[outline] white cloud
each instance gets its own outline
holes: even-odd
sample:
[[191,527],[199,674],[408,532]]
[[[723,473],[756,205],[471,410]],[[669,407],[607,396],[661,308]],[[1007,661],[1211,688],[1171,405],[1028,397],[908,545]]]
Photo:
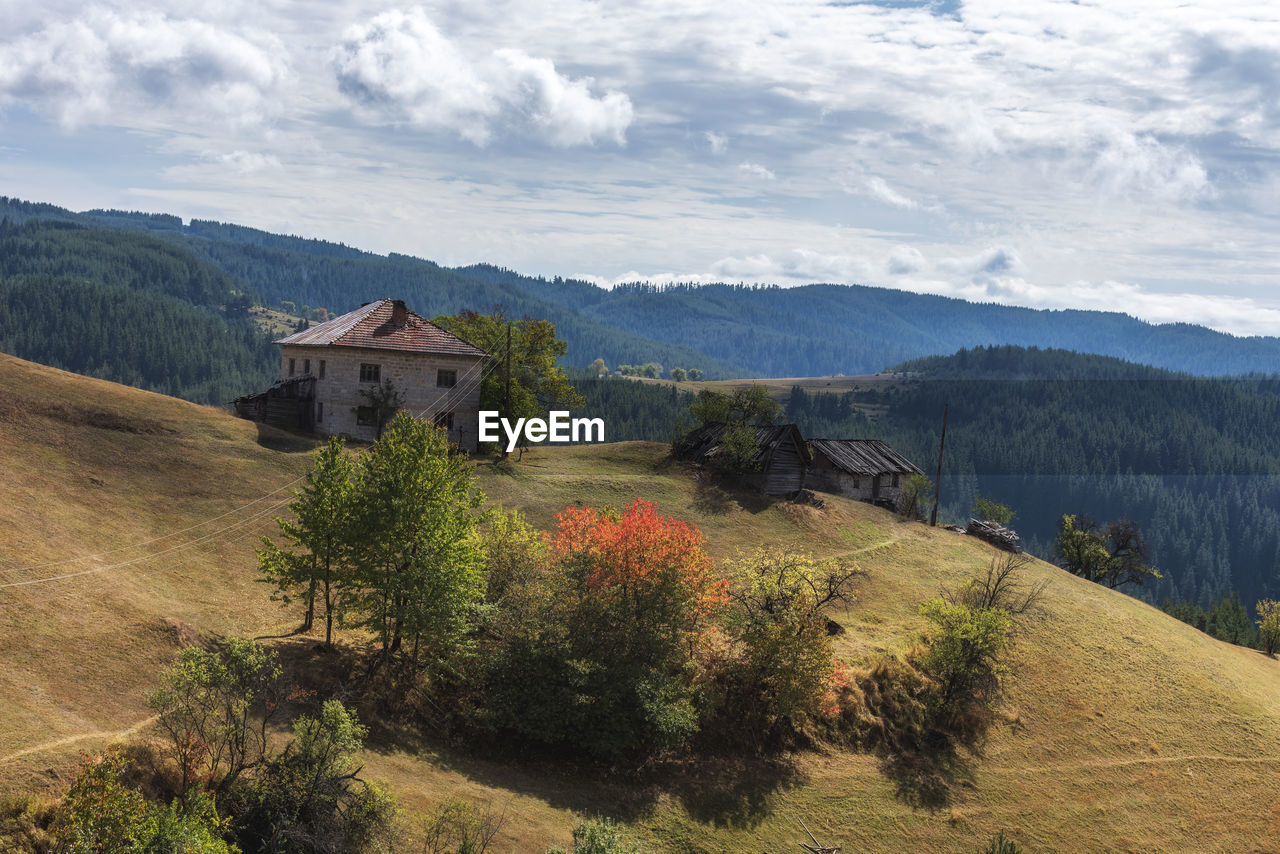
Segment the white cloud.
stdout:
[[622,146],[635,113],[628,96],[615,90],[593,95],[591,78],[571,79],[557,72],[552,62],[517,49],[499,49],[474,60],[441,33],[421,8],[406,11],[392,10],[378,15],[366,24],[350,27],[334,55],[334,67],[341,90],[362,105],[384,111],[390,118],[424,128],[451,131],[478,145],[486,145],[498,131],[536,136],[555,146],[591,145],[604,140]]
[[230,30],[193,19],[174,19],[155,12],[121,13],[97,7],[72,20],[52,22],[33,33],[0,44],[0,100],[25,102],[40,111],[53,114],[66,130],[90,123],[120,122],[122,112],[160,110],[188,116],[214,115],[240,124],[257,122],[273,112],[275,94],[286,74],[284,52],[276,39],[256,33],[253,40]]
[[1025,267],[1017,251],[1007,246],[991,246],[973,255],[943,259],[936,265],[940,271],[963,276],[996,275],[1023,271]]
[[776,176],[774,172],[759,163],[744,161],[737,166],[741,172],[769,181],[775,180]]
[[711,131],[703,133],[712,154],[721,155],[727,150],[728,144],[728,137]]

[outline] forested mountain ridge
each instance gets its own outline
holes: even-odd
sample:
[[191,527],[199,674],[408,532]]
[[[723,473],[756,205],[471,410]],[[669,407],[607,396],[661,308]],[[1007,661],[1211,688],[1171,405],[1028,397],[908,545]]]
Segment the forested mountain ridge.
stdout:
[[1152,324],[1115,312],[1027,309],[858,285],[810,285],[791,288],[720,285],[657,287],[639,284],[606,289],[578,279],[532,277],[485,263],[452,269],[403,254],[378,255],[337,243],[276,234],[236,225],[195,219],[186,224],[173,215],[99,210],[76,213],[49,205],[0,198],[0,215],[17,224],[29,219],[62,220],[115,232],[143,231],[180,247],[226,272],[273,307],[286,303],[342,313],[370,299],[396,294],[427,315],[501,307],[509,315],[550,319],[569,346],[567,363],[582,368],[599,356],[609,365],[655,362],[665,367],[701,368],[707,378],[754,376],[806,376],[867,373],[914,358],[952,353],[961,348],[994,345],[1044,346],[1105,355],[1204,376],[1280,371],[1280,337],[1241,338],[1190,324]]

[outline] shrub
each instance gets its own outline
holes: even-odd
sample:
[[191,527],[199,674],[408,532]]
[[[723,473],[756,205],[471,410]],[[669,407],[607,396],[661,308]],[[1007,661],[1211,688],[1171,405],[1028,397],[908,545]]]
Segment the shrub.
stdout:
[[948,604],[961,604],[976,610],[999,609],[1018,616],[1034,609],[1039,605],[1048,581],[1034,582],[1026,578],[1027,570],[1033,562],[1029,556],[1019,553],[1000,553],[993,555],[985,574],[968,580],[958,592],[944,591],[943,598]]
[[1003,830],[997,833],[997,834],[986,847],[980,849],[974,854],[1022,854],[1022,848],[1011,840],[1005,838]]
[[460,800],[452,800],[442,804],[420,823],[412,838],[412,850],[427,854],[484,854],[489,851],[505,821],[504,814],[496,814],[487,809],[481,809],[471,802]]
[[548,849],[546,854],[639,854],[638,848],[626,842],[618,825],[607,818],[599,818],[580,823],[573,829],[573,848],[568,852],[558,848]]
[[118,753],[108,753],[86,762],[64,799],[54,830],[58,851],[68,854],[231,854],[236,851],[220,838],[224,823],[218,818],[212,797],[202,792],[189,799],[184,807],[174,802],[168,806],[158,806],[150,803],[125,781],[129,765]]

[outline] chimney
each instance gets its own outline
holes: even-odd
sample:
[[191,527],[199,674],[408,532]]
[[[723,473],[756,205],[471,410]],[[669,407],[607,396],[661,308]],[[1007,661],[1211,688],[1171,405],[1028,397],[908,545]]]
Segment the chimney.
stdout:
[[408,316],[408,311],[403,300],[392,300],[392,316],[391,321],[394,325],[403,326],[407,324]]

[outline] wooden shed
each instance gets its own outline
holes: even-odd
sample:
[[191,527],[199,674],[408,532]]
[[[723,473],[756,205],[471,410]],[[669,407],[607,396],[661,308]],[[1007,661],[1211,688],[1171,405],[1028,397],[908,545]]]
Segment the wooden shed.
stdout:
[[[750,485],[770,496],[787,496],[805,487],[806,470],[811,460],[808,448],[798,427],[793,424],[751,427],[756,444],[758,470],[745,478]],[[725,424],[712,424],[693,430],[676,446],[675,456],[679,459],[715,466],[721,440],[727,428]]]
[[811,443],[813,464],[809,480],[811,488],[873,503],[896,504],[900,496],[903,480],[921,472],[917,467],[882,441],[873,439],[813,439]]

